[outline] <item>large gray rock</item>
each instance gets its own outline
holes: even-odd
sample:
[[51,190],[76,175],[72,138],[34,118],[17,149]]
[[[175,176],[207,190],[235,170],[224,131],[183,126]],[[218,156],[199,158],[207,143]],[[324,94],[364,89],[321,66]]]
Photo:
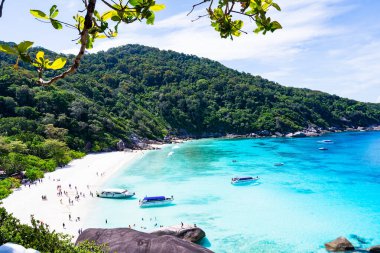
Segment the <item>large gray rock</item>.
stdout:
[[375,245],[377,246],[373,246],[367,249],[369,251],[367,252],[374,253],[380,253],[380,245]]
[[121,140],[119,140],[116,145],[117,145],[117,150],[119,151],[123,151],[126,147],[125,143]]
[[206,234],[205,233],[201,228],[195,227],[190,225],[184,224],[183,226],[179,225],[172,226],[168,227],[165,227],[151,233],[152,234],[160,236],[165,235],[169,235],[174,236],[181,239],[192,242],[197,242],[204,238]]
[[213,252],[199,245],[171,236],[166,235],[160,236],[141,232],[126,228],[105,229],[91,228],[83,231],[79,236],[75,244],[86,240],[95,242],[97,244],[107,244],[108,246],[109,252],[148,253],[211,253]]
[[354,250],[354,247],[350,241],[348,241],[348,239],[344,237],[338,237],[338,238],[328,243],[325,243],[326,250],[335,252],[339,251],[343,251]]

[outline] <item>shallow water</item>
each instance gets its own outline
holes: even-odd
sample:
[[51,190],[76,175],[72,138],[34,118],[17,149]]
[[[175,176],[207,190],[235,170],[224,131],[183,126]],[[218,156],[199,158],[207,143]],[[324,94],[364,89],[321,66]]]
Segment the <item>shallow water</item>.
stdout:
[[[122,170],[106,183],[105,187],[126,188],[136,192],[137,198],[125,200],[99,199],[87,222],[87,227],[126,227],[130,225],[137,230],[146,231],[155,230],[155,224],[167,226],[182,222],[197,225],[205,230],[207,238],[201,243],[216,252],[325,252],[323,244],[339,236],[347,236],[356,246],[363,247],[380,243],[380,132],[357,132],[326,135],[322,137],[297,139],[279,138],[257,139],[207,139],[168,146],[158,151],[150,151],[140,160]],[[138,199],[147,195],[174,195],[174,204],[170,206],[144,209],[138,207]],[[230,181],[233,176],[260,176],[259,183],[241,186],[230,185]],[[334,143],[320,143],[325,139],[331,139]],[[279,162],[284,163],[283,167],[273,165]],[[327,147],[325,151],[318,150],[319,147]]]

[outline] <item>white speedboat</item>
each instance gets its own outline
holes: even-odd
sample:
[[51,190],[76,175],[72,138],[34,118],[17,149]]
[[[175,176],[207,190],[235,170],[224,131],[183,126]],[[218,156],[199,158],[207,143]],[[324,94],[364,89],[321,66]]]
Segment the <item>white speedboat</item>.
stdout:
[[151,197],[144,197],[144,199],[143,200],[139,200],[139,206],[142,207],[147,207],[162,206],[170,204],[174,199],[173,195],[169,198],[164,196],[153,196]]
[[317,149],[324,151],[325,150],[329,150],[327,149],[329,148],[321,147]]
[[112,198],[119,199],[130,198],[134,196],[136,194],[128,191],[129,190],[123,189],[105,189],[98,193],[97,192],[97,196],[103,198]]
[[259,177],[235,177],[231,179],[231,184],[244,184],[251,183],[255,182],[259,180]]

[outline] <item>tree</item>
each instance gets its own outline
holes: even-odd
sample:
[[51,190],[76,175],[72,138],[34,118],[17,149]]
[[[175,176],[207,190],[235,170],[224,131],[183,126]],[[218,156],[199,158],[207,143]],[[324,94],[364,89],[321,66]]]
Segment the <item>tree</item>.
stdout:
[[[155,12],[163,10],[166,6],[162,4],[156,4],[155,0],[119,0],[118,2],[111,0],[82,0],[84,6],[85,16],[80,15],[83,11],[78,12],[74,17],[74,24],[57,19],[59,12],[57,5],[53,5],[50,9],[48,14],[40,10],[30,10],[30,13],[37,19],[44,22],[50,23],[54,29],[60,30],[65,26],[78,32],[80,48],[71,65],[67,70],[47,80],[43,79],[43,73],[47,70],[57,70],[61,69],[65,66],[67,59],[61,56],[53,61],[46,58],[43,51],[38,51],[33,59],[28,52],[29,48],[34,44],[30,41],[24,41],[12,47],[8,45],[0,45],[0,51],[18,56],[15,66],[17,68],[19,60],[29,63],[37,68],[38,76],[38,83],[42,85],[48,85],[75,72],[78,68],[86,49],[91,49],[96,39],[117,37],[118,29],[121,23],[129,24],[138,21],[144,21],[149,25],[153,25],[155,18]],[[266,14],[271,7],[279,11],[281,10],[278,4],[270,0],[204,0],[194,4],[188,15],[201,5],[206,6],[205,10],[205,14],[198,16],[195,20],[205,17],[209,18],[211,22],[211,26],[220,34],[221,38],[232,38],[246,32],[242,30],[244,25],[243,20],[239,18],[242,16],[254,22],[255,26],[253,32],[264,34],[269,31],[273,32],[278,29],[282,28],[279,22],[271,20]],[[101,14],[97,9],[97,2],[100,1],[109,9]],[[0,18],[2,13],[3,5],[5,0],[2,0],[0,7]]]

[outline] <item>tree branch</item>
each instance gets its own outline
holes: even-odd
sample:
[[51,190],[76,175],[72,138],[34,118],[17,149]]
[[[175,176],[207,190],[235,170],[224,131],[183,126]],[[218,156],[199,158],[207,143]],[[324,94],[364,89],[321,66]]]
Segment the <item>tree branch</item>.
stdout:
[[193,5],[191,10],[190,11],[187,15],[188,16],[193,12],[196,7],[205,3],[211,0],[204,0],[201,2]]
[[3,7],[5,0],[1,0],[0,9],[0,19],[2,17],[2,13]]
[[84,25],[84,27],[80,34],[80,42],[81,46],[79,52],[75,58],[71,67],[61,74],[54,77],[49,80],[44,80],[40,77],[38,83],[42,85],[49,85],[58,80],[65,78],[66,76],[71,74],[75,72],[78,68],[80,64],[81,59],[85,53],[86,46],[88,41],[89,31],[90,27],[91,29],[93,25],[93,20],[92,20],[97,0],[89,0],[87,8],[86,7],[87,11],[85,18]]

